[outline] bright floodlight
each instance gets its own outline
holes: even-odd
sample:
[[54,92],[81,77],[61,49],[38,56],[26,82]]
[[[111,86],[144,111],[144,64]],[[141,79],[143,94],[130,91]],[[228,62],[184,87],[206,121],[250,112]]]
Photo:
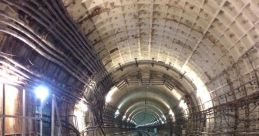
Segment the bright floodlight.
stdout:
[[36,98],[41,99],[39,100],[43,101],[48,97],[49,93],[49,89],[45,86],[40,86],[36,87],[34,91],[35,91]]
[[114,118],[117,118],[118,117],[120,113],[119,110],[116,110],[115,115],[114,113]]
[[105,102],[108,103],[109,103],[113,100],[112,99],[113,94],[119,89],[116,87],[112,87],[109,91],[107,95],[106,96]]

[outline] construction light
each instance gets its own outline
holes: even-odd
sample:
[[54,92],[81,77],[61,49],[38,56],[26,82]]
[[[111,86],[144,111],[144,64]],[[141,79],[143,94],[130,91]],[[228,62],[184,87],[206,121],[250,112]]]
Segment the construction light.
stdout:
[[127,118],[125,114],[122,119],[123,120],[125,120]]
[[120,113],[119,110],[116,110],[114,117],[115,119],[118,115],[119,116]]
[[109,103],[113,100],[112,99],[113,94],[119,89],[116,87],[112,87],[109,91],[107,95],[106,96],[105,102],[108,103]]
[[36,96],[36,98],[40,99],[42,103],[46,98],[47,98],[49,94],[49,90],[48,87],[42,85],[37,87],[36,87],[34,91],[34,92]]

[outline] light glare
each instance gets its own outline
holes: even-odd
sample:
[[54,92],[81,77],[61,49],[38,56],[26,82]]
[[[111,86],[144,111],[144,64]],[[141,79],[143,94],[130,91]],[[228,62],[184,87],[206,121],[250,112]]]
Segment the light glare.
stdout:
[[49,89],[45,86],[37,86],[39,87],[35,88],[35,92],[36,98],[41,99],[39,100],[43,101],[48,97],[49,93]]
[[114,117],[117,118],[115,117],[119,116],[120,113],[119,110],[116,110]]
[[123,120],[125,120],[127,118],[125,114],[122,119]]
[[115,86],[113,87],[112,87],[106,96],[105,102],[108,103],[109,103],[113,100],[112,99],[113,94],[119,89]]
[[186,110],[188,107],[186,103],[183,101],[185,100],[181,100],[179,104],[180,107],[184,110]]
[[171,91],[177,100],[180,100],[182,96],[181,95],[177,90],[173,89]]
[[[9,85],[5,85],[6,92],[5,96],[6,94],[6,114],[13,115],[15,115],[16,109],[18,107],[16,107],[18,103],[17,104],[18,90],[16,87]],[[7,120],[8,126],[9,127],[13,127],[15,124],[15,120],[14,118],[10,118]]]
[[82,110],[80,111],[87,112],[88,110],[88,106],[81,100],[80,102],[75,105],[77,109]]
[[86,126],[85,119],[84,121],[85,117],[85,112],[89,111],[88,110],[88,107],[84,102],[83,100],[79,101],[75,106],[74,113],[75,117],[74,124],[77,125],[80,132],[83,131]]

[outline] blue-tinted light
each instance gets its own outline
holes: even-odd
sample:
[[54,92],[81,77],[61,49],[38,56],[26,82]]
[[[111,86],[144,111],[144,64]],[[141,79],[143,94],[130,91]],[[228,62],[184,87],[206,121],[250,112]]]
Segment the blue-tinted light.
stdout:
[[48,87],[44,86],[40,86],[36,87],[34,91],[36,96],[36,98],[40,99],[42,102],[47,98],[49,94],[49,91]]

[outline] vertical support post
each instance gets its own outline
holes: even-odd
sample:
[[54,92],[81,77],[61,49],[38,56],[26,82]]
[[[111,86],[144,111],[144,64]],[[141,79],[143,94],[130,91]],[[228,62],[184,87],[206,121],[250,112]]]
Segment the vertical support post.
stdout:
[[40,136],[43,136],[43,101],[41,101],[40,106]]
[[235,116],[234,125],[234,130],[233,134],[236,135],[236,133],[238,125],[239,114],[237,105],[235,105],[234,110],[235,111],[234,118]]
[[23,121],[22,130],[22,136],[25,136],[26,130],[26,117],[25,119],[26,115],[26,92],[23,88],[23,95],[22,100],[23,104],[23,108],[22,113],[23,119],[22,123]]
[[52,98],[52,106],[51,109],[52,107],[51,112],[51,136],[55,136],[55,96],[53,93]]
[[5,84],[3,84],[3,91],[2,89],[3,93],[3,100],[2,98],[3,102],[2,101],[3,107],[2,105],[3,109],[2,112],[3,110],[2,122],[2,136],[6,135],[5,134]]
[[[53,102],[54,106],[54,110],[55,109],[58,123],[59,128],[58,126],[58,136],[61,136],[61,128],[62,126],[60,118],[59,111],[58,107],[56,103],[56,99],[54,99],[54,104]],[[54,96],[54,95],[53,94],[53,96]]]
[[245,106],[245,132],[248,132],[250,126],[250,122],[249,120],[250,112],[249,114],[250,110],[250,106],[249,108],[250,104],[251,103],[246,103]]

